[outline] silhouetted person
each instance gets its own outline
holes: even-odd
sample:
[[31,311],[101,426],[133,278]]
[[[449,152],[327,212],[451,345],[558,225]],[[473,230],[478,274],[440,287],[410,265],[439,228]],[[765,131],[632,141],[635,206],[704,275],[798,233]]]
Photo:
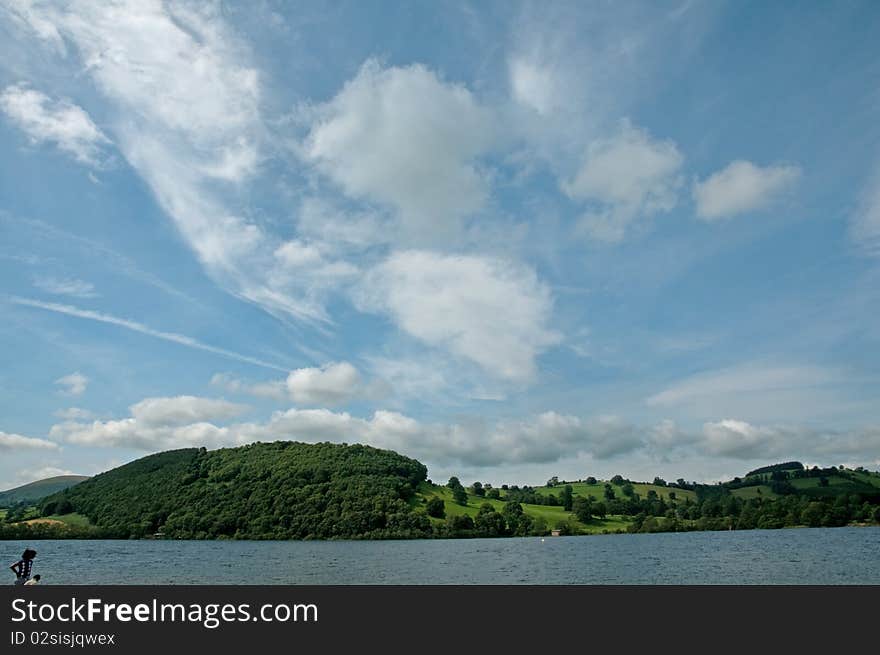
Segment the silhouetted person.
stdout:
[[15,585],[23,585],[30,581],[33,564],[33,560],[38,553],[32,549],[26,549],[22,555],[21,559],[17,562],[9,567],[16,575]]

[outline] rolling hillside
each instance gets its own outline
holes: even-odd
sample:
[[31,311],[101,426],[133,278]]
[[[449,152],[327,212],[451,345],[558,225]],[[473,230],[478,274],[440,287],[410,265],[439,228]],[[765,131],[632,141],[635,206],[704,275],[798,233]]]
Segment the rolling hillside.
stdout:
[[34,503],[47,496],[58,492],[88,479],[88,476],[70,475],[53,477],[29,483],[0,493],[0,507],[7,507],[21,502]]

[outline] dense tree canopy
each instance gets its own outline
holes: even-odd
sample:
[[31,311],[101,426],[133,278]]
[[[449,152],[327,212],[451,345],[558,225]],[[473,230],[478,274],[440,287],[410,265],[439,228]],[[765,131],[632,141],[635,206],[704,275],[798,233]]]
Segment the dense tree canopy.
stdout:
[[158,532],[168,537],[195,538],[299,539],[420,537],[431,535],[430,521],[424,513],[414,511],[411,503],[418,485],[427,478],[425,465],[395,453],[366,446],[323,443],[272,442],[219,450],[187,449],[154,454],[97,476],[43,501],[43,515],[57,511],[60,504],[88,517],[95,526],[115,536],[145,537]]

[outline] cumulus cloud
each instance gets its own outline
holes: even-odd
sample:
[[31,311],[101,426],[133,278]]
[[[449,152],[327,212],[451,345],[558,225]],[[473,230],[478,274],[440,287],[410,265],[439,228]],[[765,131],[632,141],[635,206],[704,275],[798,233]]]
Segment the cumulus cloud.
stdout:
[[842,458],[850,458],[860,461],[870,461],[876,458],[876,454],[880,448],[880,427],[875,426],[849,430],[824,430],[800,425],[756,425],[741,420],[725,419],[717,422],[706,422],[703,427],[701,447],[711,455],[742,459],[764,460],[777,458],[816,459],[823,461],[837,461]]
[[713,174],[703,181],[696,181],[693,187],[693,194],[698,217],[709,222],[732,217],[739,214],[764,208],[768,205],[781,193],[792,186],[800,176],[801,171],[797,166],[775,165],[761,167],[743,159],[732,162],[725,168]]
[[229,438],[228,429],[218,427],[210,423],[201,423],[173,426],[159,426],[141,425],[134,417],[120,420],[96,421],[90,424],[73,422],[57,424],[52,427],[50,434],[73,444],[87,446],[131,448],[150,452],[187,447],[218,447],[226,445],[235,445],[235,440]]
[[65,388],[61,391],[66,395],[80,395],[86,391],[90,379],[78,372],[75,372],[55,380],[55,384]]
[[547,326],[552,310],[552,298],[549,290],[530,269],[502,260],[488,257],[446,255],[427,251],[411,250],[397,252],[368,272],[356,293],[356,302],[362,310],[386,314],[406,333],[428,345],[446,348],[455,355],[474,362],[495,377],[515,381],[527,381],[534,376],[536,356],[560,341],[560,336]]
[[347,362],[333,362],[320,367],[300,368],[291,372],[287,378],[286,385],[292,399],[296,402],[302,404],[325,404],[332,405],[344,403],[357,394],[362,384],[361,376],[356,368]]
[[228,374],[217,374],[212,377],[211,384],[223,388],[232,393],[240,393],[282,401],[289,400],[302,405],[339,405],[369,394],[372,388],[362,377],[357,368],[347,361],[327,363],[319,367],[305,367],[292,370],[286,379],[255,383],[248,383],[235,378]]
[[144,425],[175,425],[193,423],[214,420],[222,420],[232,418],[241,414],[247,410],[247,406],[223,400],[182,395],[174,397],[147,398],[135,404],[130,407],[132,417]]
[[58,450],[58,444],[44,439],[23,436],[18,434],[0,431],[0,452],[9,452],[23,450]]
[[67,421],[88,420],[94,417],[93,413],[91,411],[75,407],[69,407],[71,408],[60,409],[54,412],[55,416]]
[[287,399],[287,395],[286,380],[276,380],[265,382],[253,383],[249,383],[236,378],[228,373],[219,373],[212,376],[210,383],[214,386],[220,387],[230,393],[251,395],[253,396],[272,399],[281,401]]
[[34,286],[48,293],[58,295],[64,295],[79,298],[93,298],[98,295],[95,291],[93,284],[77,279],[62,279],[51,277],[41,277],[34,280]]
[[51,436],[79,445],[132,448],[149,451],[173,448],[200,446],[216,447],[282,439],[310,442],[357,442],[390,449],[434,463],[450,464],[455,463],[481,467],[509,463],[551,462],[581,454],[589,454],[595,458],[611,458],[640,448],[645,444],[641,431],[617,417],[606,416],[589,419],[547,412],[523,420],[488,423],[478,419],[449,424],[424,423],[398,412],[377,409],[369,419],[324,408],[276,411],[266,423],[239,423],[223,426],[204,421],[181,425],[173,415],[165,424],[155,420],[149,422],[134,416],[120,420],[85,423],[68,422],[54,425]]
[[670,211],[677,203],[677,192],[681,182],[680,169],[684,159],[674,142],[656,140],[645,131],[625,120],[616,135],[592,142],[587,149],[582,165],[574,177],[562,183],[563,191],[572,199],[590,203],[590,207],[580,220],[579,229],[594,239],[610,242],[620,241],[624,237],[629,226],[639,219]]
[[433,237],[454,234],[462,218],[480,209],[487,195],[487,181],[475,161],[491,144],[493,124],[490,115],[464,86],[446,82],[422,65],[384,68],[370,59],[331,101],[314,108],[315,117],[302,151],[303,157],[334,182],[350,197],[381,203],[395,209],[411,237]]
[[22,84],[8,86],[0,95],[0,108],[14,125],[26,133],[33,143],[51,143],[80,162],[92,166],[99,166],[104,158],[103,149],[110,141],[82,108],[66,100],[53,100],[41,92],[29,88]]

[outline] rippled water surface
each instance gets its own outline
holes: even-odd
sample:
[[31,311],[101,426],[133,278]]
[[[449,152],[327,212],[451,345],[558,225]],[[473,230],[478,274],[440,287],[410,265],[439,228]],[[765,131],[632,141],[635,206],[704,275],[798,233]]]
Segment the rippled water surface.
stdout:
[[312,542],[170,541],[0,541],[0,549],[11,565],[28,545],[39,550],[34,570],[49,584],[625,584],[880,584],[880,528],[835,528],[572,537],[508,539]]

